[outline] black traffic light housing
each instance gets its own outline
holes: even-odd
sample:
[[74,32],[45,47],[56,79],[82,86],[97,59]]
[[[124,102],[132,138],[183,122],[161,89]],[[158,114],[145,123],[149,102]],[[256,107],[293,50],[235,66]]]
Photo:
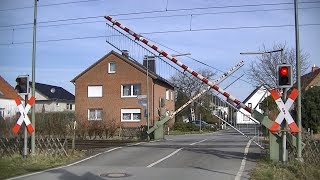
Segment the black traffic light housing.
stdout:
[[22,76],[18,76],[16,79],[17,85],[15,86],[15,90],[16,90],[18,94],[23,95],[25,95],[29,93],[29,76],[27,75],[20,75]]
[[277,82],[278,88],[291,88],[293,84],[292,73],[292,66],[288,64],[280,64],[278,65],[277,66]]

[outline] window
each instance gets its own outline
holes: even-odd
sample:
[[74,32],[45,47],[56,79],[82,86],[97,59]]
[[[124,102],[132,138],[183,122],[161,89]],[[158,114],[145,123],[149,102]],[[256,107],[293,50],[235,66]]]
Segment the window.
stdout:
[[88,86],[88,97],[102,97],[102,86]]
[[121,109],[121,121],[136,122],[141,120],[141,110],[139,109]]
[[140,95],[141,89],[141,85],[139,84],[133,84],[131,85],[121,85],[121,97],[138,97],[136,96]]
[[0,117],[4,118],[4,111],[5,109],[4,108],[0,108]]
[[166,90],[166,100],[169,100],[170,96],[169,98],[170,94],[169,90]]
[[67,104],[66,106],[68,110],[72,110],[72,104]]
[[102,109],[88,109],[88,120],[102,120]]
[[173,102],[174,98],[173,95],[173,91],[170,91],[170,98]]
[[109,62],[108,65],[108,73],[115,73],[116,71],[116,63],[114,62]]
[[252,103],[248,103],[248,107],[252,109]]

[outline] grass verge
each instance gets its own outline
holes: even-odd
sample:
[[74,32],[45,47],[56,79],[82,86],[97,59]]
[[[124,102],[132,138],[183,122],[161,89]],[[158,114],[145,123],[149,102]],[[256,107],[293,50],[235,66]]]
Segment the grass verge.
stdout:
[[319,180],[320,178],[320,164],[314,165],[310,165],[302,163],[295,161],[289,162],[285,164],[281,162],[273,162],[269,160],[265,159],[261,159],[258,163],[256,167],[252,172],[250,176],[250,180],[288,180],[286,179],[295,180]]
[[11,156],[5,156],[0,158],[0,179],[3,179],[20,175],[38,171],[47,169],[67,164],[77,160],[83,157],[84,156],[84,152],[78,151],[72,151],[74,152],[70,152],[68,157],[66,156],[55,156],[43,154],[37,154],[34,156],[29,156],[25,158],[24,158],[19,154],[14,155],[10,157]]

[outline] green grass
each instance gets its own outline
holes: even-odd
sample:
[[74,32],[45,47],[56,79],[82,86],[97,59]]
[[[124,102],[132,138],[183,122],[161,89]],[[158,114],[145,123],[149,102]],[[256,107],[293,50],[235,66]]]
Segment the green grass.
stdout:
[[297,161],[291,162],[284,164],[281,162],[273,162],[269,160],[263,159],[258,162],[258,163],[256,168],[255,168],[251,174],[250,179],[253,180],[319,180],[320,178],[320,164],[314,165],[310,165],[298,162]]
[[18,154],[12,156],[12,157],[8,156],[2,157],[0,159],[0,179],[3,179],[20,175],[38,171],[47,169],[67,164],[79,159],[84,156],[84,152],[75,151],[74,152],[70,152],[68,157],[64,156],[55,156],[42,154],[38,154],[34,156],[29,156],[26,158],[22,158],[22,156]]

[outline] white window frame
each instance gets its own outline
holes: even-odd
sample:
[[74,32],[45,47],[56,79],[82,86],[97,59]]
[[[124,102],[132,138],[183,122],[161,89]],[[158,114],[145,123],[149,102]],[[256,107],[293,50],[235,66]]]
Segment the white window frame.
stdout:
[[4,118],[5,110],[5,108],[0,108],[0,117]]
[[102,90],[103,92],[102,87],[102,85],[88,85],[87,89],[88,91],[87,95],[89,98],[94,97],[102,97],[102,93],[103,95]]
[[174,99],[174,96],[173,91],[170,91],[170,98],[173,102]]
[[167,88],[166,93],[166,100],[170,100],[170,92]]
[[[123,98],[132,97],[136,97],[141,94],[141,84],[125,84],[121,85],[121,97]],[[123,94],[124,92],[123,88],[125,87],[123,86],[130,86],[130,95],[128,95],[128,96]],[[136,95],[133,95],[134,91],[134,85],[139,85],[140,87],[140,93]]]
[[[121,109],[121,122],[140,122],[142,117],[141,110],[142,109]],[[124,113],[128,113],[131,114],[130,120],[125,120],[123,119],[123,115]],[[137,114],[135,113],[140,114],[140,119],[133,119],[133,114]]]
[[[88,120],[91,121],[98,120],[102,120],[102,114],[103,112],[101,108],[91,108],[89,109],[88,110]],[[96,111],[95,112],[95,118],[90,118],[90,110]],[[101,118],[99,118],[97,117],[98,111],[101,111]]]
[[[108,72],[109,74],[113,74],[116,73],[116,62],[109,62],[108,65]],[[115,70],[111,70],[111,65],[114,64],[115,68]]]

